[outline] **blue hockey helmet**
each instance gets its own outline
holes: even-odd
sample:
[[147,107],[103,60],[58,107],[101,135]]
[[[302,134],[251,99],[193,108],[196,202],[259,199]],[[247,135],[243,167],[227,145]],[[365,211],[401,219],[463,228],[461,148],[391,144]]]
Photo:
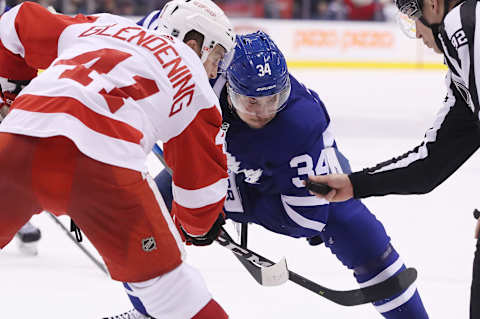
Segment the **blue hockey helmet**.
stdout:
[[237,40],[234,55],[230,64],[227,70],[228,88],[228,93],[233,106],[237,111],[250,114],[260,114],[265,115],[275,113],[279,111],[285,106],[290,95],[291,87],[286,61],[282,53],[268,35],[261,31],[249,34],[237,36]]

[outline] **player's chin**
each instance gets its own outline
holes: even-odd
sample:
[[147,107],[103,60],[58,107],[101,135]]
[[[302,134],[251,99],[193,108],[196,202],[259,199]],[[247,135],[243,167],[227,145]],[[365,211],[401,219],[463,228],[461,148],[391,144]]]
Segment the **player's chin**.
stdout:
[[437,46],[433,46],[433,51],[438,54],[443,54],[443,53]]
[[435,53],[440,54],[444,53],[438,48],[439,47],[435,44],[431,44],[424,41],[424,43],[428,48],[432,49]]
[[267,123],[261,124],[254,124],[250,123],[249,126],[250,128],[255,129],[261,129],[266,126]]
[[250,128],[255,129],[260,129],[266,126],[273,118],[272,116],[272,118],[264,119],[251,119],[247,121],[246,121]]

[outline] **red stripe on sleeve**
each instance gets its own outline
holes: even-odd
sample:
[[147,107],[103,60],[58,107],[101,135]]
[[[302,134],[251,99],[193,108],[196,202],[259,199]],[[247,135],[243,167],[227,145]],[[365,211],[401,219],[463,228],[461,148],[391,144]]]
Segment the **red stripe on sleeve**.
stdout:
[[176,185],[182,188],[189,190],[199,189],[212,184],[223,178],[228,177],[226,156],[223,151],[222,145],[215,145],[215,139],[220,129],[222,122],[222,118],[220,113],[214,105],[213,107],[199,111],[196,117],[182,133],[164,144],[164,151],[165,159],[168,165],[173,171],[173,180]]
[[97,17],[78,15],[74,17],[70,17],[65,15],[51,13],[47,9],[36,3],[28,2],[24,2],[20,8],[15,21],[15,29],[20,40],[25,50],[25,60],[30,67],[38,69],[44,69],[48,67],[58,55],[58,39],[66,27],[74,24],[87,23],[91,23],[96,21]]
[[[189,190],[193,190],[200,189],[213,184],[224,178],[228,178],[226,156],[223,151],[223,145],[215,145],[215,139],[220,129],[222,122],[222,117],[217,108],[214,106],[210,108],[201,110],[187,128],[178,136],[164,144],[164,153],[167,164],[173,171],[173,180],[176,186]],[[191,234],[202,234],[208,231],[222,210],[224,201],[223,199],[218,202],[198,209],[189,209],[181,206],[174,202],[172,206],[172,211],[179,220],[183,227]]]
[[95,112],[74,98],[64,97],[48,97],[25,94],[18,97],[12,105],[12,108],[20,109],[33,112],[46,113],[66,113],[78,119],[86,126],[92,130],[104,135],[129,142],[139,144],[143,137],[143,133],[135,128],[126,123],[105,116]]

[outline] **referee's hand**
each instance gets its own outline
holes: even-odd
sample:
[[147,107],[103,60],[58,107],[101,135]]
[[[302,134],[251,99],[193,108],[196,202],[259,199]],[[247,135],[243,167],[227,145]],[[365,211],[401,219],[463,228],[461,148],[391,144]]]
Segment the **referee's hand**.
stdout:
[[353,198],[353,187],[349,178],[347,174],[334,174],[330,175],[309,176],[310,180],[316,183],[321,183],[326,184],[333,189],[324,195],[317,193],[311,191],[312,194],[325,199],[330,202],[340,202],[348,200]]

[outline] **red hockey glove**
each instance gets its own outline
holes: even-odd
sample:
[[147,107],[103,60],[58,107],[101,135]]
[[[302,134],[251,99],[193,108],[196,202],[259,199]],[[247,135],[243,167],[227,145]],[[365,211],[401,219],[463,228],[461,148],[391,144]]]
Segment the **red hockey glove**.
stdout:
[[218,237],[221,231],[221,226],[225,224],[225,220],[223,212],[222,212],[212,226],[208,232],[204,235],[196,236],[189,234],[185,231],[181,225],[180,226],[181,231],[185,237],[187,244],[191,244],[197,246],[206,246],[212,244]]

